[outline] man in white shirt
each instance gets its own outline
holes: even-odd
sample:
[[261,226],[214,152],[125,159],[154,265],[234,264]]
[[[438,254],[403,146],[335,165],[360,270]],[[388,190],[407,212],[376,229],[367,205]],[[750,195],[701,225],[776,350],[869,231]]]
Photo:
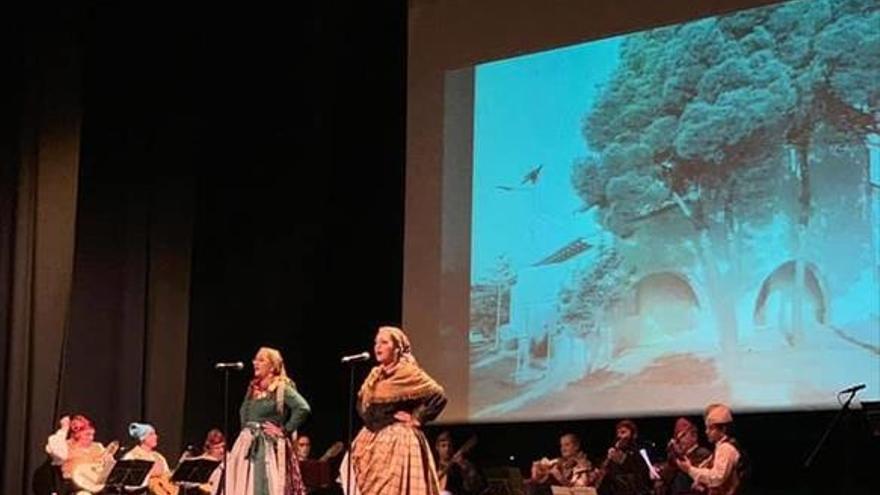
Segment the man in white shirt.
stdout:
[[729,407],[723,404],[712,404],[707,407],[705,416],[706,432],[708,440],[715,445],[715,451],[705,467],[692,465],[687,457],[677,460],[678,467],[694,480],[694,485],[708,488],[709,495],[732,495],[736,494],[740,484],[739,474],[737,468],[741,455],[734,439],[730,436],[733,423],[732,413]]

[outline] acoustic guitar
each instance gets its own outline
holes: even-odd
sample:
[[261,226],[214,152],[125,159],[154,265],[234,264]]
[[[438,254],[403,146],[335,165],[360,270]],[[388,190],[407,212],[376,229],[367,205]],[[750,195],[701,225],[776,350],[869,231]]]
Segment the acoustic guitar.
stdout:
[[71,480],[76,487],[91,493],[100,493],[105,487],[104,483],[112,470],[116,462],[114,456],[119,448],[119,442],[113,440],[105,449],[97,459],[85,459],[74,466],[71,471]]
[[151,495],[178,495],[180,490],[178,485],[171,481],[171,474],[163,474],[165,475],[151,476],[148,481],[148,493]]
[[440,484],[441,490],[445,491],[448,471],[456,461],[462,459],[464,455],[465,455],[476,446],[478,441],[476,436],[472,436],[469,440],[464,443],[453,455],[448,463],[441,467],[437,470],[438,478]]

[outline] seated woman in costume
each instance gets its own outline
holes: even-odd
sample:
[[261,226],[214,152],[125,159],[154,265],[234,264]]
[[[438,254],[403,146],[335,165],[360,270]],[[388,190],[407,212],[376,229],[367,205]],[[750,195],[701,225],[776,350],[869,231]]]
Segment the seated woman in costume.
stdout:
[[144,423],[130,423],[129,428],[129,435],[138,441],[138,445],[130,450],[123,456],[122,460],[137,460],[153,462],[153,466],[141,486],[141,492],[156,493],[163,493],[161,488],[170,489],[171,484],[170,479],[171,471],[165,457],[155,449],[158,445],[159,437],[155,429],[152,425]]
[[107,449],[101,443],[94,441],[95,435],[95,428],[91,420],[84,415],[78,414],[71,417],[65,416],[60,419],[58,430],[48,438],[45,450],[50,456],[53,465],[60,467],[66,490],[77,495],[87,495],[99,492],[103,489],[103,478],[106,474],[104,467],[110,461],[118,446],[114,441]]

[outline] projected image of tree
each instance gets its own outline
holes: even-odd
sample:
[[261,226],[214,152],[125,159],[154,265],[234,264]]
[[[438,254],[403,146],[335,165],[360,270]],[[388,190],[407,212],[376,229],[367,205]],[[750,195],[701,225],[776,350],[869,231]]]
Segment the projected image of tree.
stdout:
[[[839,385],[877,379],[880,351],[878,236],[880,156],[880,5],[876,1],[797,1],[478,66],[476,87],[472,248],[471,409],[477,418],[568,416],[696,409],[708,399],[729,401],[747,409],[825,404]],[[509,262],[502,282],[492,282],[491,258],[504,255]],[[514,179],[540,161],[544,181],[515,183]]]

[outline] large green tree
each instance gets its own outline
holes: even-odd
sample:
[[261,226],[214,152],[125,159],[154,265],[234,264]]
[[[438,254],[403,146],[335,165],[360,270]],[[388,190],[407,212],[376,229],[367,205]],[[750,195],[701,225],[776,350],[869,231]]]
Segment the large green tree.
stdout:
[[[619,67],[584,120],[583,134],[595,154],[574,167],[571,181],[587,207],[600,207],[604,226],[625,239],[651,223],[657,213],[675,211],[692,226],[695,253],[706,279],[712,310],[725,345],[735,342],[737,324],[733,307],[739,292],[736,238],[743,222],[759,222],[768,218],[773,209],[766,206],[774,201],[773,168],[786,165],[775,159],[787,145],[795,150],[793,167],[799,183],[796,243],[801,288],[803,280],[802,238],[810,217],[809,151],[814,133],[821,126],[829,126],[855,138],[876,130],[878,91],[878,1],[844,1],[817,0],[796,2],[646,32],[627,37],[621,47]],[[794,319],[800,328],[800,290],[795,290]]]

